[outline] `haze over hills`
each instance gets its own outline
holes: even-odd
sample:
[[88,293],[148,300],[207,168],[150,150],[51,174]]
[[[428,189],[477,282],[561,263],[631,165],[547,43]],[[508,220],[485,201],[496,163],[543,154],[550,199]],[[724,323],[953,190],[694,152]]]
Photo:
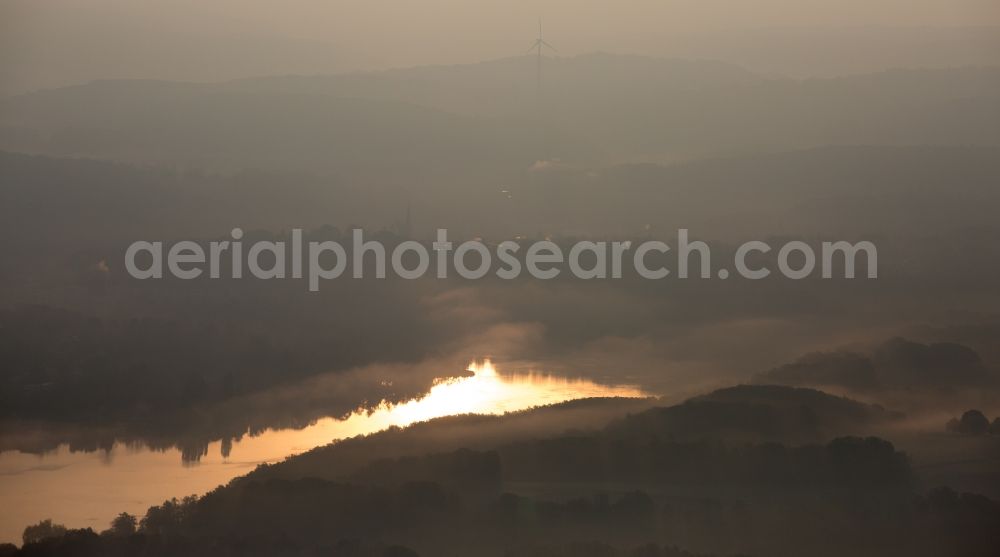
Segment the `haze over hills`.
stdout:
[[[0,557],[218,557],[661,557],[902,555],[996,557],[1000,515],[1000,174],[1000,11],[987,0],[763,0],[752,2],[608,0],[362,2],[223,0],[83,0],[60,4],[10,0],[0,5],[0,509]],[[539,274],[538,247],[558,253],[552,275]],[[451,246],[432,245],[444,229]]]
[[8,0],[2,8],[0,43],[0,96],[62,86],[98,79],[159,79],[183,81],[222,81],[237,78],[296,73],[304,75],[445,63],[454,64],[521,54],[536,31],[536,18],[543,18],[550,41],[568,56],[601,50],[654,56],[721,60],[745,66],[756,72],[799,77],[827,77],[888,69],[995,65],[1000,48],[999,17],[992,3],[979,0],[948,2],[880,0],[878,4],[855,2],[831,5],[773,0],[755,7],[686,1],[675,4],[638,0],[608,8],[559,0],[498,6],[488,4],[464,5],[440,0],[419,5],[400,3],[382,9],[355,4],[349,7],[312,0],[299,0],[277,16],[265,2],[165,2],[152,14],[122,0],[85,0],[55,8],[24,0]]
[[[980,351],[987,367],[997,368],[995,317],[982,310],[1000,276],[996,222],[998,160],[996,147],[834,147],[682,164],[549,169],[509,185],[510,199],[488,186],[473,187],[461,179],[440,183],[410,199],[417,237],[430,238],[433,225],[451,228],[452,233],[501,238],[522,234],[550,234],[562,243],[579,234],[596,239],[669,237],[674,227],[690,227],[698,236],[721,241],[712,260],[725,262],[730,244],[750,237],[877,238],[881,250],[883,278],[830,289],[825,281],[737,283],[625,280],[585,283],[561,279],[545,285],[521,281],[333,281],[314,295],[299,281],[175,281],[159,284],[132,281],[122,272],[124,248],[137,237],[162,240],[220,238],[239,225],[256,238],[282,239],[289,228],[304,227],[309,239],[345,239],[346,228],[361,224],[391,244],[403,240],[396,227],[407,205],[392,184],[320,179],[306,175],[250,172],[227,176],[112,163],[9,154],[0,156],[2,230],[6,256],[0,267],[5,292],[22,302],[0,315],[9,333],[8,360],[29,363],[35,350],[49,352],[32,366],[8,369],[8,393],[49,381],[48,390],[30,390],[7,410],[37,418],[93,415],[99,407],[117,402],[116,417],[128,417],[131,409],[121,401],[141,399],[167,411],[267,389],[315,375],[386,361],[414,361],[436,353],[461,351],[499,333],[518,340],[494,356],[546,362],[548,369],[615,369],[676,390],[687,382],[710,387],[724,377],[741,379],[788,363],[810,351],[838,349],[849,343],[878,343],[932,321],[966,327],[946,338]],[[122,381],[121,376],[145,354],[159,354],[144,380]],[[721,337],[734,338],[727,351],[700,352]],[[474,311],[455,313],[453,288]],[[173,346],[200,338],[197,349],[178,353]],[[193,319],[203,325],[194,333],[177,323]],[[922,332],[919,340],[944,340],[941,333]],[[142,351],[121,348],[142,338]],[[769,341],[776,332],[788,340],[776,346]],[[93,390],[68,405],[63,398]],[[950,411],[964,404],[960,397],[947,403]],[[867,316],[863,328],[854,322],[859,313]],[[630,350],[631,360],[621,361],[621,349]],[[504,219],[485,220],[500,210]],[[898,318],[917,310],[922,317]]]
[[230,171],[236,168],[293,169],[329,174],[364,171],[431,173],[438,177],[444,172],[503,175],[546,159],[580,162],[665,161],[722,154],[796,149],[833,144],[1000,144],[1000,123],[980,116],[1000,100],[1000,69],[980,68],[898,71],[839,78],[800,81],[756,76],[737,67],[715,62],[676,61],[601,54],[544,60],[542,108],[535,95],[535,63],[529,56],[466,66],[416,68],[379,73],[307,78],[295,77],[246,80],[217,84],[105,81],[0,100],[0,146],[5,150],[161,163]]
[[[814,555],[878,555],[890,548],[916,555],[935,555],[943,547],[960,547],[964,556],[990,555],[987,533],[999,523],[1000,505],[986,497],[921,486],[916,464],[890,442],[874,437],[830,437],[832,432],[884,427],[891,416],[883,410],[810,390],[768,386],[744,386],[716,392],[672,407],[647,407],[656,401],[590,400],[545,407],[500,417],[457,416],[341,441],[257,470],[199,498],[172,499],[149,509],[137,527],[114,527],[100,535],[80,529],[26,546],[32,555],[81,554],[159,554],[268,555],[317,550],[353,556],[438,554],[493,555],[500,544],[508,555],[691,556],[677,545],[702,555],[731,554],[735,550],[789,556],[805,547]],[[852,534],[829,538],[827,523],[850,524]],[[605,425],[607,419],[627,411],[637,412]],[[779,534],[795,524],[794,534]],[[914,530],[903,538],[894,533]]]

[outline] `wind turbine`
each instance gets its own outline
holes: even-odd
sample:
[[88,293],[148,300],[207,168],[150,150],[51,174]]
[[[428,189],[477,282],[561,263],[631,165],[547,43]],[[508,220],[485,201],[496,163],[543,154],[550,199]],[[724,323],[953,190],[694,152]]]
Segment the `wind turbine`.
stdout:
[[542,61],[542,53],[544,46],[550,49],[554,52],[558,52],[557,49],[543,39],[541,18],[539,18],[538,26],[539,30],[538,38],[533,43],[526,53],[530,53],[534,50],[537,54],[537,93],[539,100],[541,97],[541,83]]

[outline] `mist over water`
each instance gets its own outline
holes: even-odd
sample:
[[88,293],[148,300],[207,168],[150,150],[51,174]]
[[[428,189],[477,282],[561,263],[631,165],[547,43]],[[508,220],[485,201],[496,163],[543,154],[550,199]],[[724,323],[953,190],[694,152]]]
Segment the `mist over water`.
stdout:
[[[888,555],[994,557],[1000,522],[1000,270],[1000,11],[995,1],[859,0],[458,2],[193,0],[0,2],[0,509],[0,556],[263,557],[298,555],[349,557],[667,557]],[[469,277],[485,252],[497,266],[520,264],[523,271]],[[420,272],[420,247],[435,244],[442,229],[451,243]],[[624,272],[615,272],[615,258],[590,245],[624,249]],[[380,249],[391,272],[380,278]],[[501,248],[521,250],[501,262]]]
[[471,363],[468,376],[438,379],[426,394],[401,403],[382,402],[341,417],[323,417],[300,429],[268,429],[206,444],[203,453],[187,454],[178,448],[152,449],[140,442],[117,442],[105,449],[84,452],[67,445],[37,455],[14,450],[0,451],[0,496],[9,506],[0,523],[0,542],[18,542],[24,526],[48,517],[79,527],[103,528],[119,512],[142,514],[151,506],[178,495],[202,494],[262,464],[275,462],[332,442],[441,417],[465,414],[502,414],[589,397],[646,397],[650,394],[634,386],[603,385],[583,378],[570,378],[535,372],[507,374],[500,373],[489,359]]

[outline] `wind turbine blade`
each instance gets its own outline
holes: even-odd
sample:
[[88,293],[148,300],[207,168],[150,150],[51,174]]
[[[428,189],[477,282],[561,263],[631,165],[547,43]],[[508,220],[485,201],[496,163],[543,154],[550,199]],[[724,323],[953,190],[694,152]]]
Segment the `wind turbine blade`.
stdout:
[[539,42],[540,41],[536,40],[535,40],[531,46],[526,52],[526,53],[530,53],[540,47]]
[[559,51],[555,48],[555,47],[543,40],[540,40],[540,43],[545,46],[551,49],[552,51],[557,52]]

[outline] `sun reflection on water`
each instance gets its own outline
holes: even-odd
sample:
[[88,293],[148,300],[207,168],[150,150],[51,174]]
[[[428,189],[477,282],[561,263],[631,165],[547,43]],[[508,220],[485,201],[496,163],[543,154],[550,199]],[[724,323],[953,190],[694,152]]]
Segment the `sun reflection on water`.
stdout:
[[388,413],[394,425],[403,426],[437,417],[470,413],[497,414],[575,399],[591,397],[636,397],[647,396],[640,389],[630,386],[615,386],[601,385],[588,380],[572,379],[537,373],[505,375],[498,374],[490,359],[479,362],[472,362],[468,369],[474,375],[437,382],[424,397],[396,405],[383,405],[381,411]]
[[11,451],[0,453],[0,498],[18,512],[0,513],[0,542],[16,541],[25,525],[47,518],[75,527],[106,528],[111,518],[121,511],[142,515],[148,507],[170,497],[203,493],[249,471],[256,464],[276,461],[340,439],[380,431],[392,426],[403,426],[439,417],[461,414],[499,414],[576,399],[592,397],[641,397],[649,395],[637,387],[603,385],[586,379],[571,379],[540,373],[508,374],[499,373],[490,360],[470,363],[470,376],[440,380],[422,397],[397,404],[382,403],[373,409],[361,409],[344,419],[324,418],[303,429],[268,430],[233,443],[228,455],[223,457],[222,440],[211,443],[205,456],[196,464],[182,467],[180,450],[156,451],[119,443],[108,453],[74,453],[65,445],[43,456]]
[[393,426],[403,426],[440,417],[464,414],[502,414],[577,399],[595,397],[644,397],[650,395],[637,387],[629,385],[603,385],[587,379],[574,379],[542,373],[503,374],[497,371],[490,359],[471,362],[467,370],[473,375],[436,381],[425,396],[397,404],[383,402],[373,409],[359,410],[345,419],[325,418],[298,432],[266,432],[256,438],[244,439],[240,447],[242,455],[256,443],[271,445],[263,439],[275,434],[287,437],[293,435],[300,437],[295,444],[297,452],[338,439],[377,432]]

